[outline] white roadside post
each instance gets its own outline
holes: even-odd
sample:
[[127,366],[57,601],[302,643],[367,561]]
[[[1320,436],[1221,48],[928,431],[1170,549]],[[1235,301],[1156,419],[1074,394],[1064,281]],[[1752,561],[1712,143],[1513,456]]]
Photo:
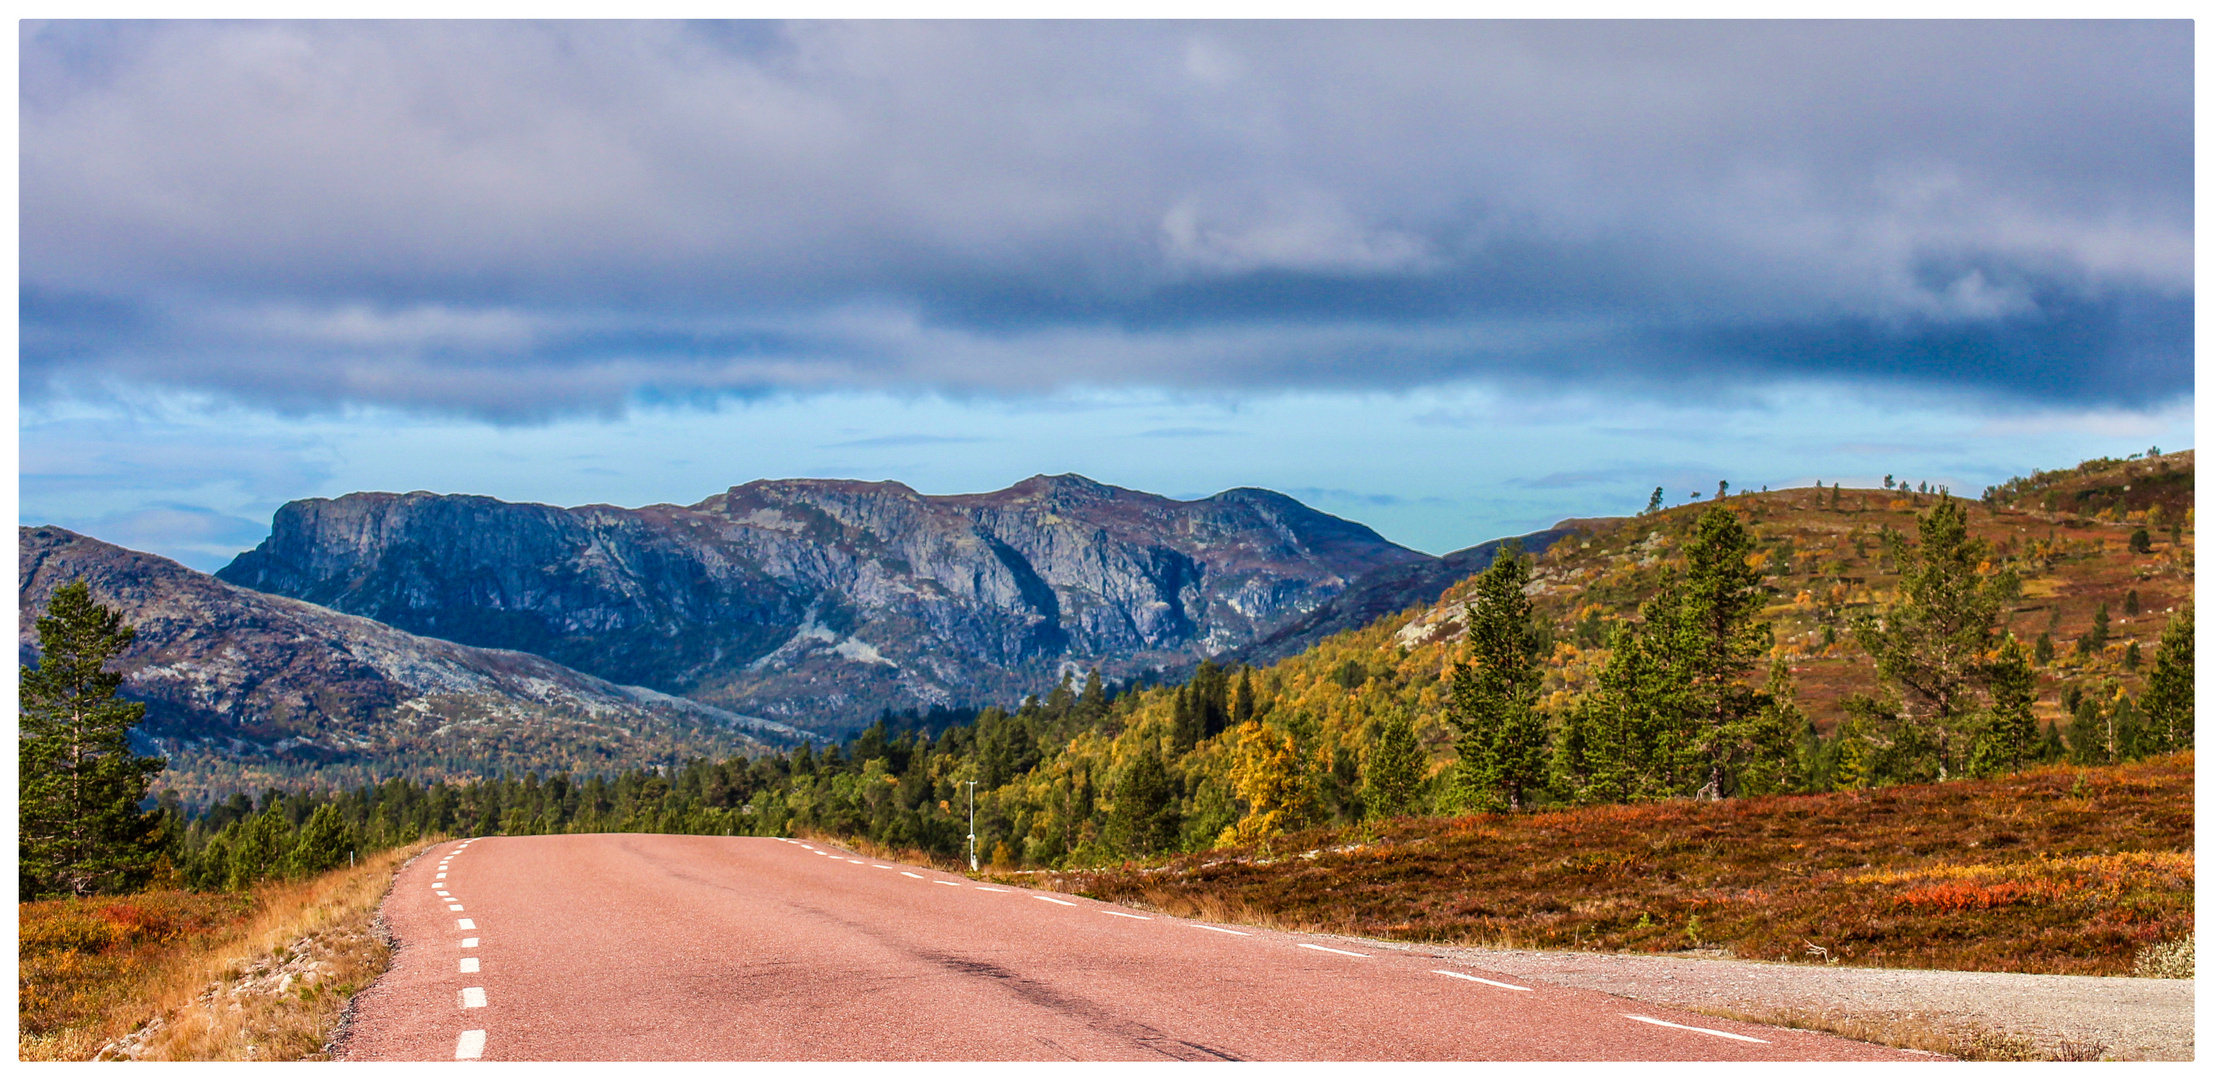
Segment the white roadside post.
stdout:
[[971,780],[966,782],[969,788],[969,809],[970,825],[967,839],[968,841],[971,871],[975,872],[979,869],[976,848],[976,836],[974,830],[974,789],[977,781]]

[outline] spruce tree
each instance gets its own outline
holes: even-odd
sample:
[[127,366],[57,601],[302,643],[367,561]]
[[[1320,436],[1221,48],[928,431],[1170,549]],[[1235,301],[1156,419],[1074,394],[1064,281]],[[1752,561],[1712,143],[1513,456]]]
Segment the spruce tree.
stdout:
[[2153,667],[2137,710],[2140,743],[2144,754],[2194,748],[2194,613],[2186,608],[2171,619],[2162,634]]
[[158,815],[140,811],[150,779],[164,768],[163,758],[136,756],[129,746],[128,731],[143,718],[145,706],[118,698],[123,676],[106,668],[135,639],[135,630],[122,622],[121,612],[96,604],[82,579],[57,588],[38,623],[39,664],[21,668],[19,732],[19,896],[24,899],[62,894],[81,896],[132,890],[149,878],[159,853]]
[[1540,642],[1527,589],[1529,562],[1517,552],[1504,552],[1479,576],[1466,607],[1468,659],[1454,665],[1448,720],[1455,730],[1464,800],[1470,807],[1523,809],[1530,793],[1545,784],[1547,731],[1535,704],[1542,677],[1538,654]]
[[1175,786],[1162,761],[1153,740],[1146,739],[1136,755],[1124,768],[1115,788],[1115,804],[1109,818],[1109,835],[1123,850],[1133,855],[1149,855],[1174,849],[1182,824],[1177,807]]
[[1420,800],[1420,789],[1430,762],[1404,710],[1393,707],[1384,713],[1378,724],[1376,737],[1367,752],[1363,793],[1367,814],[1371,819],[1394,818],[1414,812]]
[[1998,658],[1986,667],[1986,678],[1992,700],[1987,720],[1977,738],[1969,767],[1970,774],[1987,777],[2014,772],[2028,764],[2037,754],[2038,727],[2034,713],[2037,681],[2026,651],[2017,640],[2009,637],[1999,652]]

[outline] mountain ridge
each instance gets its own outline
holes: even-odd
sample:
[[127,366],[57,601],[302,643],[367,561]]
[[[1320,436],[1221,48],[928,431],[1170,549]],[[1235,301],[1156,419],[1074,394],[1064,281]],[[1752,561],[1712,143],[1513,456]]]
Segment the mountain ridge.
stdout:
[[229,584],[156,555],[131,550],[55,526],[19,527],[19,658],[29,664],[37,657],[36,619],[59,584],[85,579],[96,601],[119,609],[138,637],[119,659],[126,694],[149,705],[139,736],[173,763],[161,783],[190,797],[241,775],[363,780],[418,773],[485,772],[575,765],[629,766],[699,753],[756,752],[818,738],[811,731],[589,676],[525,652],[483,649],[410,634],[365,618]]
[[554,507],[471,495],[371,492],[289,502],[275,513],[270,538],[216,573],[230,583],[322,604],[427,636],[534,653],[598,676],[812,727],[857,729],[885,708],[927,708],[1019,697],[1070,672],[1096,667],[1117,680],[1185,667],[1271,636],[1377,569],[1437,560],[1268,489],[1234,488],[1200,500],[1177,500],[1066,474],[1033,476],[995,492],[927,496],[898,481],[752,480],[688,505]]

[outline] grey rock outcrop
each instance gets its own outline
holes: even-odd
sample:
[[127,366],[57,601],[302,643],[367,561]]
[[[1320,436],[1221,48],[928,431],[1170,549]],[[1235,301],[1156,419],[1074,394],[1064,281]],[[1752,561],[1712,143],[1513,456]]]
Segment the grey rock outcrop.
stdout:
[[690,506],[558,508],[458,495],[365,493],[289,503],[277,512],[269,539],[218,573],[223,580],[369,617],[417,634],[537,654],[582,671],[824,731],[854,730],[885,709],[1012,701],[1069,671],[1097,667],[1111,679],[1151,670],[1176,671],[1269,638],[1375,570],[1438,561],[1272,491],[1240,489],[1182,502],[1071,476],[1037,476],[996,493],[927,497],[901,484],[827,480],[754,481]]
[[120,659],[126,694],[149,705],[138,733],[172,761],[159,783],[192,797],[242,784],[312,777],[319,782],[354,783],[400,774],[428,778],[500,771],[625,768],[701,755],[756,753],[816,736],[789,726],[583,674],[529,653],[481,648],[410,634],[365,618],[232,585],[157,556],[136,552],[52,526],[19,529],[19,653],[25,664],[36,661],[37,621],[56,587],[82,578],[98,602],[121,610],[138,637]]

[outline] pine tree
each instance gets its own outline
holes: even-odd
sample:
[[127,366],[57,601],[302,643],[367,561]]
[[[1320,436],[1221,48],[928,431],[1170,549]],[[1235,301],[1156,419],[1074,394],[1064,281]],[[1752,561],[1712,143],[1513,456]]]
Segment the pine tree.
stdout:
[[1530,563],[1516,552],[1503,552],[1478,578],[1466,608],[1468,659],[1454,665],[1448,721],[1455,730],[1464,800],[1473,807],[1522,809],[1530,793],[1545,784],[1547,731],[1534,703],[1543,676],[1538,664],[1539,637],[1533,622],[1533,608],[1526,590]]
[[1685,550],[1687,567],[1678,585],[1661,593],[1665,601],[1646,617],[1664,644],[1664,656],[1679,668],[1677,676],[1680,735],[1674,742],[1686,753],[1691,772],[1681,781],[1696,788],[1682,793],[1714,798],[1733,793],[1737,774],[1748,767],[1764,771],[1769,764],[1755,759],[1776,750],[1765,737],[1761,714],[1770,706],[1767,697],[1751,690],[1745,681],[1757,657],[1766,650],[1770,627],[1755,620],[1765,598],[1758,588],[1762,573],[1750,565],[1753,539],[1735,514],[1717,507],[1702,515]]
[[2187,608],[2173,616],[2163,633],[2138,711],[2139,736],[2143,754],[2154,754],[2194,747],[2194,613]]
[[1414,812],[1420,799],[1420,789],[1428,768],[1428,756],[1404,711],[1394,707],[1385,712],[1377,726],[1377,735],[1367,752],[1363,793],[1368,817],[1376,819],[1394,818]]
[[140,811],[150,779],[166,765],[161,758],[133,754],[127,733],[143,717],[145,706],[118,698],[123,676],[106,668],[135,639],[135,630],[122,622],[121,612],[96,604],[82,580],[57,588],[38,623],[39,664],[21,668],[19,732],[19,894],[22,899],[61,894],[80,896],[131,890],[148,879],[159,853],[158,815]]
[[2033,657],[2036,664],[2041,665],[2048,664],[2054,659],[2055,649],[2051,634],[2047,631],[2040,634],[2035,643]]
[[1808,725],[1804,714],[1795,703],[1795,682],[1787,661],[1777,657],[1771,665],[1760,708],[1747,722],[1735,726],[1723,735],[1727,742],[1717,739],[1716,751],[1735,776],[1734,794],[1747,795],[1771,794],[1789,790],[1800,782],[1796,744]]
[[[313,874],[345,864],[358,844],[350,825],[333,803],[323,803],[316,808],[301,827],[288,860],[295,874]],[[518,823],[518,832],[536,832],[525,823]]]
[[1646,506],[1642,512],[1644,514],[1650,514],[1658,511],[1662,506],[1664,491],[1662,487],[1656,486],[1650,497]]
[[2095,695],[2085,694],[2077,698],[2067,736],[2070,762],[2081,765],[2096,765],[2109,764],[2112,760],[2107,743],[2107,729],[2104,716]]
[[1972,746],[1974,719],[1982,709],[1986,677],[1984,659],[1999,632],[1998,616],[2004,604],[2019,593],[2018,578],[2010,571],[1980,573],[1988,545],[1970,534],[1961,504],[1947,497],[1919,519],[1919,545],[1910,551],[1894,540],[1891,551],[1901,570],[1897,603],[1885,613],[1860,619],[1854,634],[1874,659],[1879,677],[1906,692],[1906,716],[1930,741],[1936,754],[1939,777],[1965,768]]
[[1768,625],[1755,621],[1763,600],[1759,571],[1751,567],[1752,539],[1734,512],[1715,506],[1699,517],[1685,552],[1687,566],[1667,577],[1656,594],[1641,607],[1642,625],[1621,624],[1612,640],[1612,652],[1579,723],[1587,780],[1572,796],[1584,802],[1735,794],[1745,775],[1770,776],[1777,767],[1766,755],[1790,752],[1789,739],[1778,749],[1771,729],[1785,713],[1768,714],[1773,701],[1746,685],[1747,675],[1768,641]]

